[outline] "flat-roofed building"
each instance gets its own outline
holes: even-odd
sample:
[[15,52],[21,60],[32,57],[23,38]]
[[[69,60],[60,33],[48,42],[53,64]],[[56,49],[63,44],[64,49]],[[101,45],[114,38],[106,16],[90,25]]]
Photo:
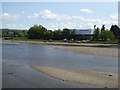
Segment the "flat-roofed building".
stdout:
[[75,39],[78,40],[91,40],[93,36],[92,29],[75,29],[74,31]]

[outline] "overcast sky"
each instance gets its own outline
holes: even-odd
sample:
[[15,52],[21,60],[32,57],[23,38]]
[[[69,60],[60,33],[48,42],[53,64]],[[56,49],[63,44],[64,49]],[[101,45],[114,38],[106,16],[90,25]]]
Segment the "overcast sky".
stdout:
[[44,26],[48,29],[53,29],[51,30],[67,28],[74,29],[72,28],[83,29],[88,29],[88,28],[92,29],[95,24],[99,27],[101,28],[101,27],[104,23],[108,29],[109,29],[112,24],[117,24],[118,22],[118,15],[117,17],[118,9],[118,3],[116,2],[75,2],[77,3],[71,2],[31,2],[3,2],[2,5],[2,12],[0,12],[0,18],[2,21],[2,27],[5,28],[9,28],[24,29],[28,29],[35,24],[40,24]]

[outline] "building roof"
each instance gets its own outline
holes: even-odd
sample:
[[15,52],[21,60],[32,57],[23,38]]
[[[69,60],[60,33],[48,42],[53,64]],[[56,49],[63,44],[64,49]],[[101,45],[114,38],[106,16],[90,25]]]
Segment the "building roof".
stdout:
[[91,29],[75,29],[74,33],[77,35],[83,34],[82,35],[92,34],[91,30],[92,31]]

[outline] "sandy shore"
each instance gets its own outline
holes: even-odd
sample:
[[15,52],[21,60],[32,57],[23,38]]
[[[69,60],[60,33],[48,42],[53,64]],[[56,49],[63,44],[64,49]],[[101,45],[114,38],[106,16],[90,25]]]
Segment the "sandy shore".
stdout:
[[53,48],[62,49],[64,50],[76,52],[82,54],[96,55],[108,56],[117,57],[118,57],[118,49],[116,48],[109,48],[95,47],[87,47],[73,46],[64,46],[56,45],[52,45]]
[[53,67],[41,66],[32,66],[32,68],[36,69],[38,71],[48,75],[54,78],[60,79],[60,80],[64,81],[68,81],[84,84],[88,84],[95,85],[103,87],[113,88],[117,88],[118,86],[118,76],[117,74],[109,73],[102,72],[98,72],[88,71],[90,72],[86,71],[74,71],[66,69],[57,68]]

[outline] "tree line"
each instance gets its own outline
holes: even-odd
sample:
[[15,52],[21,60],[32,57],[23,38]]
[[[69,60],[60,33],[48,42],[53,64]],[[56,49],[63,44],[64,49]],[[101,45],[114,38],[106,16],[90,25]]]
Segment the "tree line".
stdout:
[[[51,31],[53,30],[48,30],[44,27],[41,25],[35,25],[29,29],[28,32],[28,38],[31,39],[49,39],[60,40],[65,39],[65,38],[69,40],[71,39],[75,39],[75,35],[77,34],[74,33],[75,29],[71,29],[65,28],[62,30],[58,29],[58,30]],[[98,26],[97,28],[95,24],[94,26],[94,31],[92,40],[97,41],[101,41],[99,40],[104,41],[118,39],[120,39],[120,28],[116,25],[112,25],[109,31],[107,28],[106,30],[105,25],[102,25],[101,30]]]
[[[65,28],[62,30],[60,29],[56,30],[52,31],[54,30],[49,30],[44,27],[41,25],[35,25],[29,28],[31,29],[28,30],[14,30],[6,29],[2,29],[2,37],[12,37],[10,38],[19,37],[25,37],[29,39],[35,39],[48,40],[50,39],[55,40],[59,40],[68,39],[66,40],[76,39],[75,37],[76,35],[74,31],[75,31],[75,29],[71,29]],[[111,30],[106,29],[105,25],[101,25],[103,26],[100,28],[95,25],[94,26],[94,32],[92,38],[93,41],[101,41],[114,40],[119,39],[120,41],[120,28],[116,25],[112,25],[110,29]]]
[[75,30],[65,28],[62,30],[58,29],[58,30],[51,31],[53,30],[48,30],[44,27],[41,25],[35,25],[29,29],[28,32],[28,38],[31,39],[42,39],[46,40],[49,39],[60,40],[65,39],[65,38],[69,40],[73,38],[73,33],[74,35],[73,31]]
[[[105,41],[110,40],[114,40],[115,38],[115,36],[111,30],[105,29],[105,25],[104,24],[100,30],[98,26],[97,29],[95,24],[94,26],[94,33],[93,40],[97,40],[96,41],[100,40]],[[113,29],[113,31],[114,31],[114,30]]]

